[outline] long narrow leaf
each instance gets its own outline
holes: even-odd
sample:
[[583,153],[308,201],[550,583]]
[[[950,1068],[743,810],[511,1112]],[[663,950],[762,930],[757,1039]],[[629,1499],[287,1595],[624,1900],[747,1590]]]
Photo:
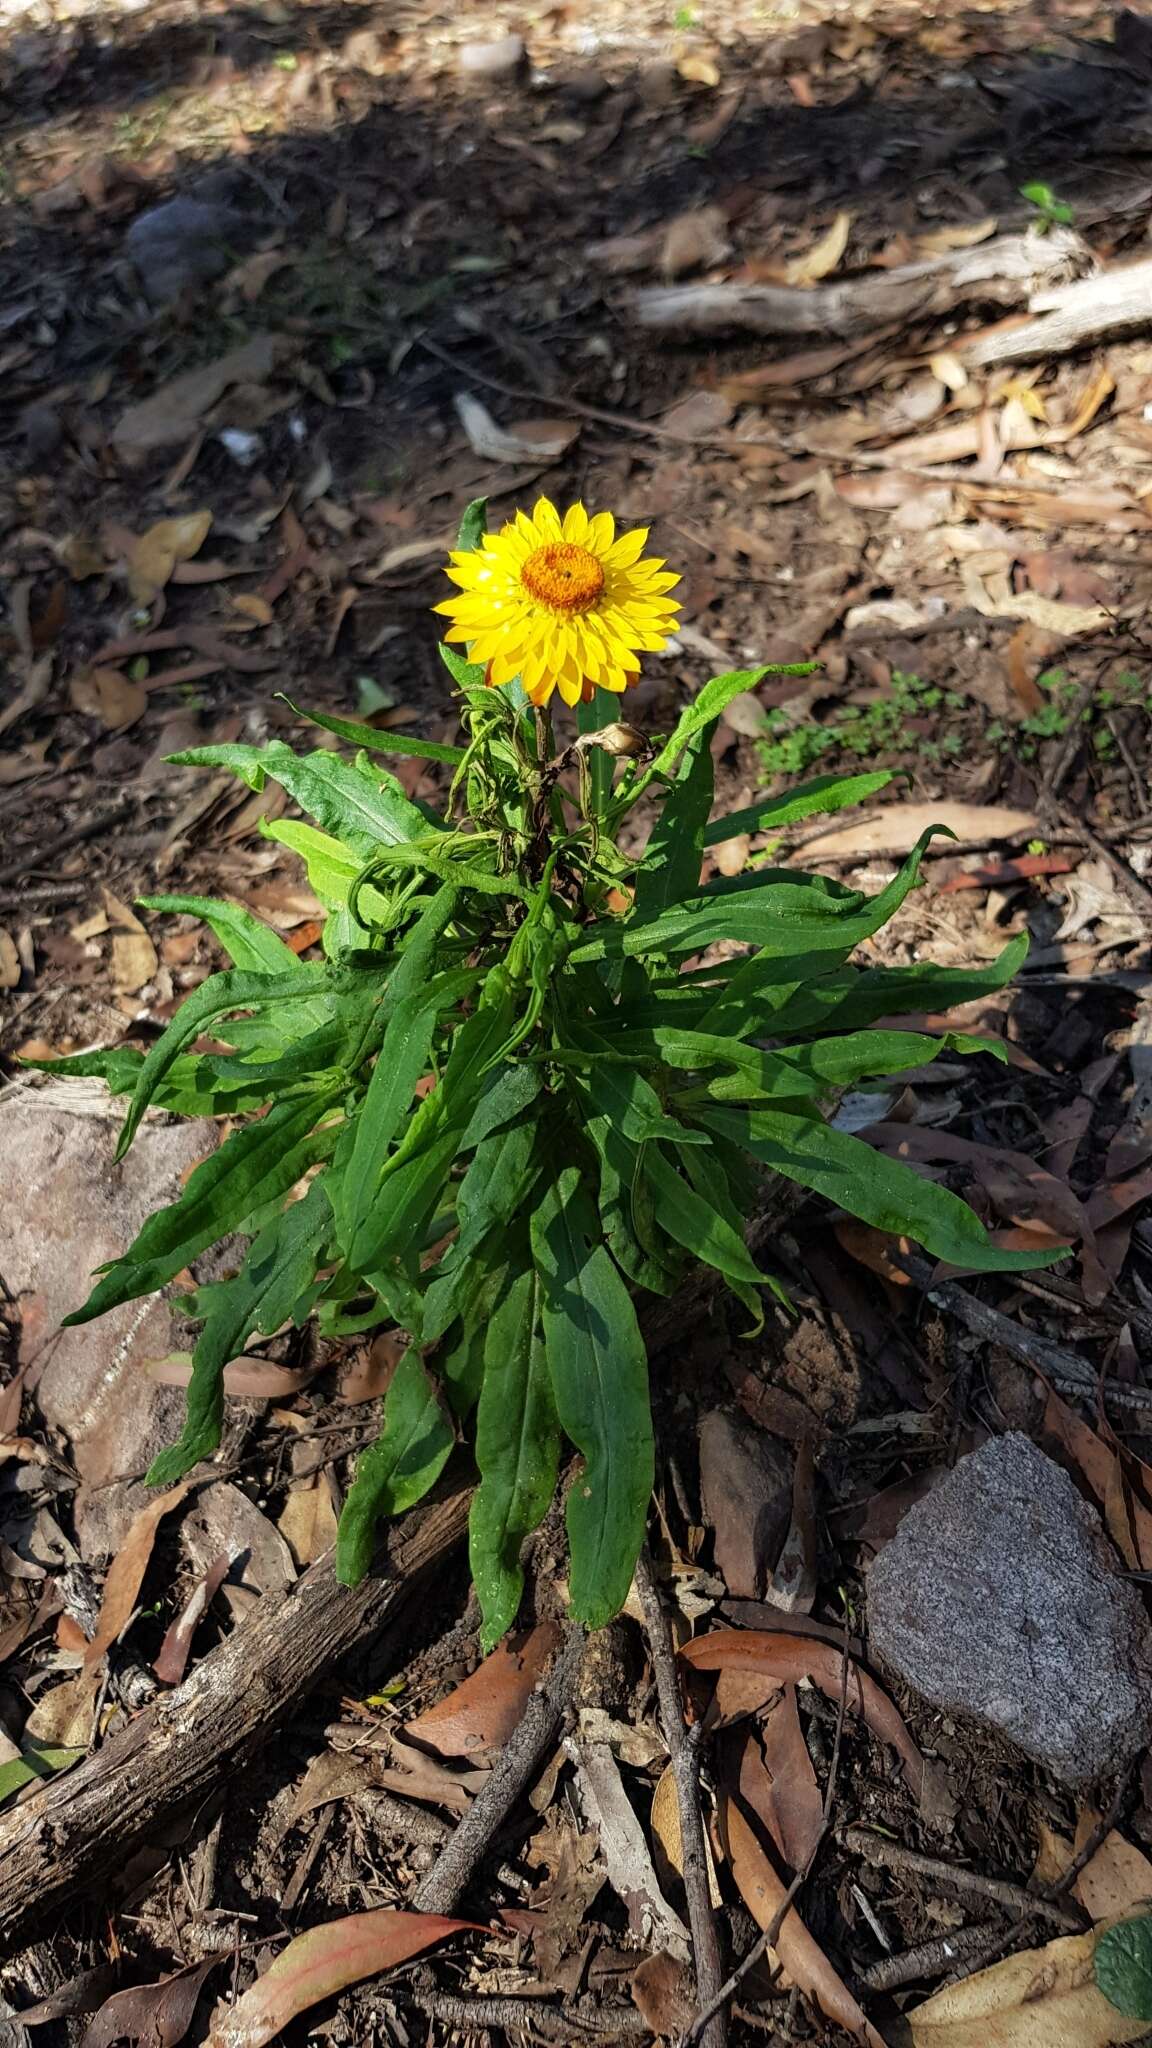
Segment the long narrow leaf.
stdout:
[[571,1555],[571,1603],[574,1614],[591,1626],[603,1626],[624,1604],[642,1538],[654,1466],[645,1351],[629,1292],[600,1239],[597,1219],[576,1167],[566,1167],[544,1195],[532,1215],[533,1254],[542,1289],[544,1342],[561,1427],[584,1456],[585,1470],[568,1495],[567,1522]]
[[[142,907],[157,912],[191,914],[207,923],[226,950],[233,965],[243,971],[268,974],[298,973],[303,965],[281,937],[240,905],[201,897],[163,895],[136,899]],[[318,976],[322,971],[317,965],[313,970]]]
[[813,815],[831,813],[865,800],[889,784],[895,771],[879,770],[844,776],[829,775],[798,785],[786,793],[723,816],[708,825],[704,838],[704,846],[713,846],[740,835],[775,831]]
[[380,768],[369,774],[326,749],[300,756],[283,741],[273,741],[259,747],[234,743],[190,749],[169,757],[176,764],[225,768],[237,774],[258,794],[269,777],[279,783],[319,825],[367,859],[383,845],[407,842],[429,830],[429,817],[407,798],[397,780]]
[[967,1204],[947,1189],[920,1177],[907,1166],[881,1155],[860,1140],[821,1122],[768,1109],[740,1110],[700,1109],[701,1121],[737,1143],[767,1167],[821,1195],[883,1231],[912,1237],[934,1256],[956,1266],[979,1271],[1022,1271],[1045,1265],[1064,1255],[1061,1248],[1046,1254],[1003,1250],[991,1244],[983,1224]]
[[541,1328],[542,1301],[539,1274],[531,1270],[517,1274],[489,1322],[484,1353],[484,1374],[476,1420],[475,1451],[481,1480],[471,1508],[469,1531],[470,1564],[483,1615],[482,1647],[487,1652],[514,1622],[523,1589],[522,1544],[544,1517],[555,1489],[559,1462],[559,1428]]
[[377,1527],[382,1520],[405,1511],[428,1493],[446,1463],[454,1441],[452,1428],[415,1348],[406,1352],[396,1369],[384,1400],[382,1430],[375,1444],[360,1454],[353,1484],[340,1519],[336,1552],[336,1574],[341,1584],[356,1585],[371,1565]]
[[693,894],[699,887],[706,821],[713,802],[714,768],[710,743],[715,727],[714,721],[691,736],[677,769],[675,780],[665,792],[661,809],[647,844],[635,884],[634,909],[638,918],[651,918]]
[[463,749],[392,731],[382,731],[364,723],[301,708],[281,692],[284,701],[295,714],[311,724],[332,732],[352,744],[370,751],[420,758],[449,765],[457,765],[463,758]]

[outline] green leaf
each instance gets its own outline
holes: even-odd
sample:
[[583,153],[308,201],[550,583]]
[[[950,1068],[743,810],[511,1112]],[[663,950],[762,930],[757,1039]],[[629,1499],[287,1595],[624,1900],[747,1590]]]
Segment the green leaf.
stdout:
[[716,726],[714,721],[690,737],[670,788],[665,791],[662,806],[647,844],[635,884],[634,912],[641,919],[653,917],[699,890],[706,821],[714,798],[714,768],[710,742]]
[[177,1201],[149,1217],[128,1253],[111,1264],[82,1307],[64,1320],[67,1327],[82,1324],[124,1302],[157,1291],[212,1243],[240,1225],[257,1208],[283,1194],[330,1148],[333,1134],[313,1129],[339,1098],[339,1087],[275,1104],[264,1118],[235,1130],[222,1146],[195,1169]]
[[536,1206],[531,1219],[533,1254],[541,1285],[544,1341],[557,1411],[563,1429],[584,1457],[586,1467],[569,1492],[566,1512],[571,1558],[571,1611],[590,1626],[605,1625],[626,1600],[643,1534],[655,1468],[645,1352],[630,1294],[601,1240],[596,1213],[583,1187],[579,1167],[564,1168]]
[[695,953],[721,941],[749,944],[762,948],[758,959],[784,958],[792,960],[801,955],[842,958],[889,920],[916,882],[923,853],[936,828],[928,828],[892,883],[858,909],[816,886],[812,877],[797,876],[782,880],[770,879],[735,893],[705,892],[648,920],[631,918],[591,927],[591,936],[575,947],[569,957],[576,963],[656,952],[671,954]]
[[[186,998],[181,1008],[143,1061],[117,1148],[116,1159],[121,1159],[130,1145],[140,1121],[162,1081],[184,1047],[209,1026],[238,1009],[264,1013],[283,1004],[304,1005],[316,1000],[318,979],[324,970],[300,967],[297,963],[291,975],[275,976],[230,969],[211,977]],[[297,1009],[295,1015],[307,1017],[309,1011]]]
[[740,1233],[736,1232],[681,1176],[657,1144],[646,1148],[643,1165],[652,1191],[654,1213],[659,1226],[675,1242],[731,1280],[755,1287],[768,1283],[768,1277],[755,1264]]
[[34,1058],[18,1056],[20,1066],[49,1073],[64,1078],[96,1078],[104,1081],[112,1095],[131,1094],[136,1086],[144,1059],[140,1051],[125,1045],[53,1058]]
[[460,688],[466,691],[479,689],[485,685],[486,664],[471,663],[446,643],[439,644],[440,655],[451,676]]
[[[642,1148],[629,1142],[607,1118],[586,1116],[583,1129],[599,1154],[599,1207],[601,1222],[610,1252],[633,1286],[667,1297],[673,1294],[681,1276],[671,1246],[649,1250],[637,1230],[635,1209],[643,1200]],[[651,1235],[646,1229],[645,1236],[651,1242]]]
[[700,1121],[736,1143],[769,1168],[810,1189],[885,1232],[911,1236],[936,1258],[976,1271],[1021,1271],[1048,1264],[1066,1254],[1059,1248],[1047,1254],[1003,1250],[991,1244],[983,1224],[967,1204],[947,1189],[920,1177],[910,1167],[879,1154],[862,1141],[823,1122],[770,1109],[739,1110],[699,1108]]
[[[786,1000],[771,1019],[771,1030],[790,1033],[810,1030],[837,1031],[868,1025],[880,1017],[939,1012],[1002,989],[1017,975],[1029,951],[1028,934],[1022,933],[1005,947],[995,961],[975,970],[943,968],[927,961],[907,967],[850,970],[824,981],[813,981]],[[724,998],[709,1021],[718,1021],[726,1002]]]
[[[189,914],[200,918],[208,924],[227,952],[234,966],[245,972],[274,975],[297,972],[304,966],[281,937],[240,905],[192,896],[156,896],[137,898],[138,904],[151,911]],[[313,970],[318,975],[322,970],[316,965]]]
[[21,1756],[12,1758],[0,1767],[0,1806],[30,1783],[56,1774],[70,1768],[87,1754],[84,1749],[72,1747],[34,1747],[30,1745]]
[[399,1362],[384,1398],[382,1429],[376,1442],[359,1456],[355,1477],[339,1521],[336,1549],[336,1576],[340,1583],[351,1586],[360,1583],[371,1565],[377,1529],[382,1520],[406,1511],[428,1492],[442,1471],[453,1446],[455,1435],[415,1348],[410,1348]]
[[786,794],[768,799],[715,820],[705,829],[704,846],[711,846],[740,835],[774,831],[815,814],[831,813],[867,799],[892,781],[894,770],[879,770],[844,776],[827,775],[797,786]]
[[478,497],[467,505],[462,515],[458,531],[456,547],[456,552],[473,552],[481,547],[487,528],[488,501],[486,497]]
[[223,1417],[223,1376],[226,1365],[240,1353],[255,1331],[270,1336],[288,1320],[299,1324],[310,1310],[317,1287],[315,1273],[333,1218],[323,1180],[317,1177],[302,1200],[291,1205],[252,1241],[238,1275],[213,1289],[208,1314],[193,1353],[193,1370],[188,1392],[184,1427],[179,1442],[159,1454],[146,1477],[150,1485],[171,1485],[219,1446]]
[[538,1097],[542,1084],[541,1074],[526,1062],[494,1069],[487,1077],[482,1096],[461,1140],[460,1149],[466,1151],[475,1146],[501,1125],[510,1121]]
[[[467,991],[474,979],[471,969],[461,974],[441,977],[424,993],[405,996],[393,1009],[368,1087],[356,1117],[352,1142],[345,1157],[338,1212],[340,1242],[353,1266],[364,1268],[360,1237],[365,1226],[371,1227],[371,1213],[383,1169],[394,1139],[413,1102],[416,1086],[428,1071],[433,1036],[441,1009]],[[374,1252],[366,1263],[376,1264],[379,1255]]]
[[1142,1915],[1109,1927],[1099,1935],[1094,1952],[1094,1970],[1096,1985],[1105,1998],[1120,2012],[1135,2019],[1152,2022],[1152,1916]]
[[816,672],[819,665],[813,662],[794,664],[768,664],[749,671],[732,672],[711,680],[704,685],[691,705],[683,712],[674,732],[654,761],[652,773],[669,774],[693,736],[722,715],[735,697],[754,690],[767,675],[806,675]]
[[500,1128],[479,1143],[458,1190],[457,1206],[461,1227],[457,1255],[468,1256],[494,1227],[506,1224],[527,1199],[543,1166],[537,1154],[538,1125],[534,1119],[526,1119]]
[[191,749],[169,757],[176,764],[225,768],[237,774],[258,794],[269,777],[277,781],[311,818],[366,860],[383,845],[409,842],[427,831],[430,819],[405,796],[398,781],[382,769],[366,770],[325,749],[300,756],[282,740],[259,746],[228,744]]
[[455,766],[464,758],[464,750],[459,747],[437,743],[414,736],[379,730],[369,725],[328,714],[302,709],[283,693],[278,693],[293,712],[311,724],[332,732],[352,744],[370,751],[414,757]]
[[[595,1112],[606,1117],[632,1142],[639,1143],[664,1138],[679,1144],[692,1145],[709,1142],[704,1134],[691,1130],[674,1117],[666,1114],[655,1090],[635,1067],[616,1063],[594,1062],[587,1077],[588,1090]],[[592,1035],[581,1034],[583,1043]]]
[[[576,720],[579,734],[596,733],[619,718],[619,699],[612,693],[595,688],[590,703],[581,699],[576,706]],[[614,760],[603,747],[593,747],[588,750],[587,764],[590,781],[593,815],[602,818],[612,787]]]
[[541,1328],[542,1301],[540,1276],[531,1270],[517,1273],[489,1321],[484,1356],[484,1373],[475,1428],[475,1454],[481,1480],[471,1508],[469,1531],[470,1565],[483,1616],[481,1645],[486,1654],[514,1622],[523,1590],[521,1545],[547,1513],[557,1482],[560,1445],[558,1423]]

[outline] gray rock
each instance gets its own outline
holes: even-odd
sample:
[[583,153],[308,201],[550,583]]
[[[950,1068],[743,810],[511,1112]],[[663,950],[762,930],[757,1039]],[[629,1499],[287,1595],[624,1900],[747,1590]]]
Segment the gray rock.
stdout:
[[1071,1787],[1083,1788],[1125,1765],[1152,1736],[1152,1630],[1137,1590],[1119,1576],[1116,1555],[1094,1510],[1085,1502],[1066,1473],[1022,1434],[996,1438],[961,1461],[951,1475],[910,1511],[870,1572],[867,1592],[872,1649],[919,1694],[942,1710],[969,1716],[1004,1736]]
[[732,1598],[761,1599],[789,1528],[792,1496],[792,1457],[787,1448],[739,1416],[717,1410],[704,1417],[699,1433],[701,1484],[705,1514],[714,1532],[715,1564]]
[[61,1319],[84,1303],[94,1267],[125,1252],[149,1214],[177,1199],[187,1171],[215,1148],[218,1132],[209,1120],[174,1124],[146,1118],[126,1159],[117,1165],[114,1155],[124,1104],[112,1101],[98,1081],[20,1082],[9,1092],[0,1121],[0,1214],[4,1219],[2,1274],[20,1309],[20,1361],[46,1423],[64,1434],[83,1484],[83,1498],[123,1474],[136,1473],[180,1430],[183,1394],[155,1386],[144,1364],[172,1349],[171,1320],[166,1301],[158,1295],[126,1304],[90,1324],[61,1331]]
[[125,239],[125,249],[138,274],[146,297],[154,306],[169,303],[183,291],[210,282],[223,274],[251,245],[266,224],[262,219],[224,200],[208,197],[178,196],[142,213],[131,225]]
[[515,33],[490,41],[465,43],[458,49],[458,67],[463,74],[483,83],[491,83],[514,77],[524,66],[526,55],[524,39]]

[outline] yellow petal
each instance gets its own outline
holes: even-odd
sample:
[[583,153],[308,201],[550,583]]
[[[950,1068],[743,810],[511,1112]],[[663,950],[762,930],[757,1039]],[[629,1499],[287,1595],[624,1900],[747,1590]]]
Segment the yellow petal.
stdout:
[[642,527],[630,531],[621,536],[609,550],[607,558],[612,567],[626,568],[639,560],[649,536],[650,528]]
[[586,544],[593,553],[605,558],[612,545],[615,532],[615,520],[610,512],[597,513],[589,522],[588,533]]
[[541,495],[533,509],[533,523],[539,533],[547,540],[558,540],[562,538],[559,516],[555,507],[549,499]]
[[589,527],[589,518],[583,503],[577,501],[565,514],[562,527],[564,541],[577,544],[586,543]]

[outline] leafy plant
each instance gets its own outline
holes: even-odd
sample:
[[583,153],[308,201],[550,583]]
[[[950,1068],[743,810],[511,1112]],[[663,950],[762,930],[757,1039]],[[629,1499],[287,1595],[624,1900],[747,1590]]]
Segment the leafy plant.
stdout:
[[821,725],[790,727],[787,706],[773,707],[766,713],[764,732],[759,742],[763,770],[767,776],[803,774],[825,757],[852,756],[867,760],[884,751],[899,752],[914,747],[920,755],[939,756],[960,751],[965,743],[959,734],[946,735],[940,743],[925,742],[909,723],[943,707],[953,711],[964,708],[964,698],[909,673],[893,671],[887,694],[861,706],[838,706]]
[[[76,1324],[167,1284],[226,1233],[250,1240],[236,1276],[198,1289],[189,1306],[201,1324],[182,1437],[153,1463],[151,1483],[169,1485],[220,1444],[224,1367],[252,1337],[315,1317],[328,1338],[398,1324],[411,1339],[384,1399],[378,1441],[362,1455],[340,1524],[336,1565],[347,1583],[368,1569],[378,1523],[420,1499],[467,1430],[480,1477],[471,1515],[471,1562],[488,1646],[513,1622],[522,1592],[521,1550],[556,1491],[566,1442],[583,1462],[567,1498],[572,1610],[590,1624],[605,1623],[626,1599],[653,1482],[653,1436],[638,1298],[672,1294],[701,1263],[720,1274],[758,1327],[761,1288],[782,1289],[750,1256],[743,1234],[765,1172],[782,1175],[882,1229],[910,1235],[937,1257],[970,1269],[1018,1269],[1037,1260],[997,1248],[961,1199],[833,1126],[825,1113],[840,1089],[988,1042],[872,1026],[900,1011],[936,1010],[1002,986],[1023,960],[1022,938],[986,970],[856,967],[850,958],[915,888],[927,833],[890,884],[873,897],[787,866],[701,880],[705,850],[738,833],[765,833],[873,795],[891,779],[882,769],[820,779],[714,820],[712,739],[725,706],[772,670],[725,675],[707,684],[658,748],[615,718],[616,700],[563,666],[559,687],[580,694],[577,737],[560,743],[545,705],[555,679],[524,656],[536,703],[445,646],[466,743],[447,747],[315,712],[309,721],[357,751],[298,751],[281,741],[196,747],[175,761],[235,773],[255,792],[274,780],[307,816],[262,828],[299,854],[327,911],[322,960],[299,960],[276,934],[235,904],[182,897],[145,898],[145,908],[203,916],[232,962],[197,988],[147,1054],[122,1047],[42,1064],[64,1074],[97,1075],[130,1100],[119,1148],[122,1157],[148,1108],[228,1117],[232,1131],[124,1255],[104,1268]],[[589,546],[552,542],[535,576],[593,578],[593,542],[636,596],[637,645],[660,644],[648,619],[670,610],[631,536],[618,543],[578,508]],[[434,761],[453,773],[442,812],[411,801],[376,757],[391,752]],[[456,581],[476,585],[483,505],[465,515]],[[586,594],[568,615],[569,651],[588,651]]]
[[1035,210],[1034,228],[1037,233],[1048,234],[1055,225],[1069,226],[1073,224],[1075,217],[1073,206],[1059,200],[1051,188],[1043,182],[1035,181],[1019,187],[1020,194]]

